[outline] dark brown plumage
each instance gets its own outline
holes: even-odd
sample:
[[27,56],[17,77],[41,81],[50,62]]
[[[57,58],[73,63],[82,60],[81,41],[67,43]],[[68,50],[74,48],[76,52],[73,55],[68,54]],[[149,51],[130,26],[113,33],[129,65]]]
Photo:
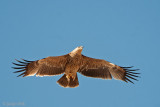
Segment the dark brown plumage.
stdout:
[[67,55],[52,57],[48,57],[40,60],[34,61],[29,61],[22,59],[24,61],[15,60],[17,61],[21,64],[13,63],[13,64],[20,67],[12,67],[15,69],[20,69],[20,70],[13,73],[17,73],[22,72],[18,77],[21,76],[25,77],[26,76],[35,76],[33,75],[40,76],[52,76],[61,74],[65,73],[64,74],[57,82],[59,84],[63,87],[75,87],[79,86],[78,78],[77,76],[77,72],[78,72],[83,75],[89,77],[99,78],[106,79],[112,79],[112,77],[115,79],[133,83],[132,79],[133,80],[138,80],[135,78],[140,77],[137,75],[141,73],[139,73],[133,72],[139,69],[130,69],[133,67],[121,67],[104,60],[100,59],[96,59],[88,57],[85,56],[81,54],[83,47],[82,46],[78,47],[68,54]]

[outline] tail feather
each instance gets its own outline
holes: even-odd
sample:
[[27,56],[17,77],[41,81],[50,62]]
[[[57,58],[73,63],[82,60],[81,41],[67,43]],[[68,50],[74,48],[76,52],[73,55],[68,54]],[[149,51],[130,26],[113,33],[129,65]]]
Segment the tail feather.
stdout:
[[66,88],[67,87],[71,87],[72,88],[80,86],[79,85],[77,74],[76,77],[74,81],[71,77],[69,82],[67,78],[66,79],[66,74],[64,74],[57,82],[59,85]]
[[57,82],[60,86],[65,87],[67,87],[69,83],[67,79],[65,73]]
[[68,87],[72,87],[72,88],[80,86],[79,85],[79,83],[77,75],[76,76],[76,77],[74,81],[73,80],[71,77],[70,80]]

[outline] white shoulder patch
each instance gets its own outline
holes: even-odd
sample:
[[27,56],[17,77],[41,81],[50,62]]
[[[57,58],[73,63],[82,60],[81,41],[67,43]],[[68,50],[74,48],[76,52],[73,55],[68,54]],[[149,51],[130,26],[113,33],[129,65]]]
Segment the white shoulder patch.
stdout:
[[116,64],[110,63],[108,63],[114,66]]

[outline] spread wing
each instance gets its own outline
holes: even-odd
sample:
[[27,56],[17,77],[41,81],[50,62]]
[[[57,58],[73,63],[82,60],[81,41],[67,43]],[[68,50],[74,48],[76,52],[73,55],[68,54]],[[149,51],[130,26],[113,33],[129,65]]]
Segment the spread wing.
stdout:
[[19,71],[13,72],[16,73],[22,72],[19,76],[18,74],[18,78],[20,76],[26,77],[24,76],[34,76],[36,73],[36,76],[49,76],[58,75],[64,73],[65,66],[67,62],[68,57],[68,53],[67,55],[52,57],[48,57],[40,60],[34,61],[29,61],[22,59],[23,61],[16,60],[21,64],[14,63],[12,64],[19,66],[17,67],[12,67],[15,69],[20,69]]
[[135,78],[140,76],[135,75],[140,73],[131,72],[134,71],[139,70],[137,69],[134,70],[130,69],[132,67],[121,67],[111,63],[104,60],[91,58],[87,57],[83,55],[82,56],[82,63],[78,72],[85,76],[97,78],[108,79],[112,79],[113,76],[114,79],[121,80],[122,80],[126,82],[129,82],[134,83],[130,80],[134,79],[132,80],[138,80]]

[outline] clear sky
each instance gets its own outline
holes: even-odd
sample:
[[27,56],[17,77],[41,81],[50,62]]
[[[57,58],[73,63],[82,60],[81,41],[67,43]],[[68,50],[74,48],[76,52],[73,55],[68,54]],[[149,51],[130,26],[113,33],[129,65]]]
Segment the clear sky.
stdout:
[[[124,107],[160,107],[160,73],[159,69],[160,63],[160,0],[0,0],[0,73],[1,71],[0,80],[0,107],[7,106],[44,107]],[[83,54],[87,56],[106,60],[121,66],[133,66],[140,69],[141,77],[138,82],[134,80],[135,84],[127,83],[116,80],[104,80],[86,77],[78,74],[80,85],[78,88],[62,88],[55,82],[63,75],[51,77],[32,77],[18,78],[16,74],[12,73],[16,70],[11,68],[15,58],[16,59],[22,58],[30,60],[36,60],[50,56],[55,56],[67,54],[80,44],[84,46]]]

